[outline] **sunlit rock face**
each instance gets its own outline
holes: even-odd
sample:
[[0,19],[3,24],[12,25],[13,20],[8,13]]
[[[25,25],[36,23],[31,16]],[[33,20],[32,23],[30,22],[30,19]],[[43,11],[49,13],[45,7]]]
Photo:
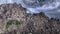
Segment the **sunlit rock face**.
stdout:
[[[20,5],[16,4],[5,4],[7,5],[4,4],[2,5],[0,5],[0,33],[1,33],[5,32],[6,28],[6,25],[8,21],[13,20],[23,21],[25,24],[26,21],[26,17],[25,19],[26,13],[26,9],[24,8],[19,4]],[[23,26],[24,26],[24,25],[23,24]],[[22,27],[21,26],[21,28],[22,28]]]

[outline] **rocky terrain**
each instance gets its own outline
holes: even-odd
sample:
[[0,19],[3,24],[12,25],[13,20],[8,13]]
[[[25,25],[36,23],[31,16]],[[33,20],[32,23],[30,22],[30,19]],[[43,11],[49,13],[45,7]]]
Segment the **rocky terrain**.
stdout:
[[[59,19],[50,18],[46,16],[43,12],[37,13],[37,14],[28,14],[28,13],[26,13],[26,9],[24,8],[19,4],[19,5],[18,4],[2,4],[2,5],[0,5],[0,34],[60,34],[60,22]],[[9,26],[9,28],[6,28],[6,25]],[[12,27],[10,27],[12,23]],[[22,24],[19,24],[22,23]],[[18,20],[16,21],[16,20]],[[14,23],[13,22],[14,22]],[[16,23],[15,22],[16,22]],[[15,23],[15,24],[14,24]],[[9,25],[10,25],[10,26]]]

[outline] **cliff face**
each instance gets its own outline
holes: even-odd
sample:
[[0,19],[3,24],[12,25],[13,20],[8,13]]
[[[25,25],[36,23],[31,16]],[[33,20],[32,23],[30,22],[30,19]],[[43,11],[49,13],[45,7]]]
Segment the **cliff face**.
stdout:
[[[60,28],[60,24],[59,20],[53,19],[54,18],[48,19],[50,18],[46,16],[43,12],[35,14],[31,15],[33,14],[28,14],[26,13],[26,9],[21,6],[22,5],[14,4],[8,4],[6,5],[0,5],[0,33],[5,34],[60,34],[60,30],[59,26]],[[23,21],[23,24],[22,25],[14,26],[11,28],[9,28],[7,32],[5,32],[6,26],[6,25],[8,22],[9,21],[12,20]],[[11,21],[11,23],[12,23],[12,22]]]

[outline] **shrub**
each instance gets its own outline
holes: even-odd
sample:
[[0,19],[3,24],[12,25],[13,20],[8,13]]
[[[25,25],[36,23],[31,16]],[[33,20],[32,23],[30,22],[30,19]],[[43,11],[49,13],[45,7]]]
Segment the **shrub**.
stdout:
[[17,25],[15,26],[20,25],[24,22],[23,21],[11,20],[9,21],[8,21],[6,25],[6,29],[8,29],[10,26]]

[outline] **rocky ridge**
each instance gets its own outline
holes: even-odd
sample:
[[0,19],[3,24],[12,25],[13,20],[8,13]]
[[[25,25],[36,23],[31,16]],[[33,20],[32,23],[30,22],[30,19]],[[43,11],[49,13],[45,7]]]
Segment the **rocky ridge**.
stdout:
[[[60,27],[59,29],[60,25],[60,21],[56,19],[51,18],[51,19],[44,14],[43,12],[35,14],[28,14],[26,13],[26,9],[24,8],[19,4],[20,5],[16,4],[2,4],[4,5],[0,5],[0,33],[3,34],[60,34]],[[14,26],[11,28],[6,32],[5,31],[5,27],[8,21],[9,21],[12,20],[23,21],[23,24],[22,25]]]

